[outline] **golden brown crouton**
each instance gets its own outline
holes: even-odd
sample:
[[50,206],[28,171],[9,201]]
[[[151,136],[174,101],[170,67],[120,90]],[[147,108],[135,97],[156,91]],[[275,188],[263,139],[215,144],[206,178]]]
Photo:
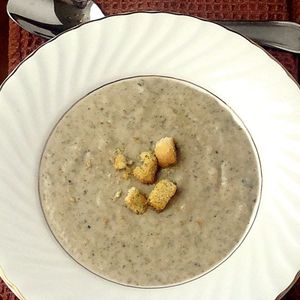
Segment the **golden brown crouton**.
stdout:
[[126,206],[130,209],[137,214],[142,214],[146,211],[147,207],[147,200],[146,198],[137,188],[133,187],[131,188],[130,188],[127,195],[125,199]]
[[127,161],[125,155],[124,155],[121,153],[117,153],[116,157],[115,155],[114,163],[114,167],[116,170],[120,170],[125,169],[127,165]]
[[171,137],[166,137],[161,139],[156,143],[155,148],[155,154],[157,158],[159,166],[163,168],[164,168],[176,163],[177,159],[175,144],[174,139]]
[[140,154],[140,158],[143,163],[142,165],[137,167],[133,170],[133,174],[137,179],[143,183],[147,184],[151,184],[154,183],[157,170],[157,160],[153,152],[143,152]]
[[148,199],[149,203],[154,209],[158,211],[162,211],[166,206],[175,193],[177,189],[177,188],[175,184],[168,180],[161,180],[156,184],[154,188],[151,192]]

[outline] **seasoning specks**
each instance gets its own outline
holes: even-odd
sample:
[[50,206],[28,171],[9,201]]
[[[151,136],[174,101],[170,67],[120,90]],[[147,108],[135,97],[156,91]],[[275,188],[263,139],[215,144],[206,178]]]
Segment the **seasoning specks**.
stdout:
[[[240,239],[248,225],[257,198],[259,183],[257,158],[248,136],[223,105],[211,96],[177,80],[152,77],[143,77],[121,81],[105,86],[77,103],[62,119],[48,140],[40,171],[40,187],[43,210],[52,231],[63,247],[80,263],[93,272],[114,281],[142,286],[153,286],[177,283],[205,272],[227,255]],[[122,174],[126,172],[126,168],[120,171],[119,182],[116,182],[109,159],[117,145],[123,145],[129,157],[137,157],[142,150],[140,145],[149,145],[149,139],[157,142],[162,136],[174,136],[180,145],[180,159],[177,164],[168,170],[160,170],[158,180],[167,178],[177,183],[182,190],[170,204],[170,208],[159,214],[151,210],[141,216],[136,216],[124,206],[123,201],[111,201],[118,191],[127,191],[134,179],[132,175],[126,180],[121,180]],[[153,186],[146,186],[147,194],[152,190]],[[215,168],[216,172],[207,173]]]

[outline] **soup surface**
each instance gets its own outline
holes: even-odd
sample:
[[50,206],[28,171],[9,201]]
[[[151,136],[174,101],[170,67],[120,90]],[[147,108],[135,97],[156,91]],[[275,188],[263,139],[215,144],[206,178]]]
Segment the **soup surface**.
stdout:
[[[213,267],[228,255],[242,238],[249,224],[260,190],[259,164],[254,146],[241,122],[232,113],[227,106],[205,91],[185,82],[169,78],[148,76],[127,79],[112,83],[97,90],[75,104],[61,119],[49,137],[41,161],[39,184],[42,206],[48,223],[54,235],[65,250],[78,262],[91,271],[103,277],[120,283],[139,286],[162,286],[181,282],[197,276]],[[178,190],[164,211],[159,214],[150,208],[142,215],[137,215],[125,207],[124,199],[130,187],[135,186],[147,195],[153,189],[153,185],[144,185],[132,177],[126,180],[122,178],[122,172],[115,170],[112,162],[117,148],[122,149],[127,156],[137,163],[139,154],[153,148],[156,141],[166,136],[174,137],[178,148],[178,164],[158,172],[158,179],[166,178],[177,183]],[[121,198],[113,196],[121,191]]]

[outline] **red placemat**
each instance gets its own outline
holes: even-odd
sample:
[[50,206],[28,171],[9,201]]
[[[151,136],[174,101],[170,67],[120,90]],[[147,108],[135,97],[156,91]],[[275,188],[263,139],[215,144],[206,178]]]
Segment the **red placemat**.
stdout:
[[[300,23],[300,0],[193,0],[189,1],[183,0],[106,0],[96,0],[106,15],[110,15],[127,12],[152,10],[168,12],[175,12],[198,17],[214,20],[228,19],[229,20],[288,20]],[[8,59],[9,57],[9,71],[13,70],[19,62],[45,41],[28,33],[10,21]],[[278,50],[267,49],[271,55],[272,55],[281,62],[297,81],[300,79],[299,75],[299,59],[297,55]],[[9,290],[0,279],[0,300],[16,300],[17,298]],[[284,298],[284,300],[300,300],[300,279],[298,281],[291,290]]]

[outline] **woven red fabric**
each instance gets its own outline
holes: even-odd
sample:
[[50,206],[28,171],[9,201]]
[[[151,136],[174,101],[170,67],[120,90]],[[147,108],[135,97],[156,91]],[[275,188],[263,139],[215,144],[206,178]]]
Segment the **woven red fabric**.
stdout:
[[[183,0],[96,0],[105,14],[110,15],[127,12],[154,10],[168,12],[175,12],[213,20],[223,19],[234,20],[289,20],[300,23],[300,0],[191,0],[189,1]],[[43,43],[43,39],[34,36],[26,32],[11,21],[9,35],[9,71],[13,70],[17,64],[35,49]],[[282,51],[271,49],[266,49],[299,81],[298,56],[293,54]],[[0,279],[0,300],[16,300],[17,298],[9,290]],[[298,282],[284,298],[286,300],[300,300],[300,279]]]
[[9,289],[2,280],[0,277],[0,300],[18,300],[18,299]]
[[294,21],[298,23],[300,23],[300,1],[298,0],[289,0],[287,1],[288,5],[288,10],[290,14],[290,20]]

